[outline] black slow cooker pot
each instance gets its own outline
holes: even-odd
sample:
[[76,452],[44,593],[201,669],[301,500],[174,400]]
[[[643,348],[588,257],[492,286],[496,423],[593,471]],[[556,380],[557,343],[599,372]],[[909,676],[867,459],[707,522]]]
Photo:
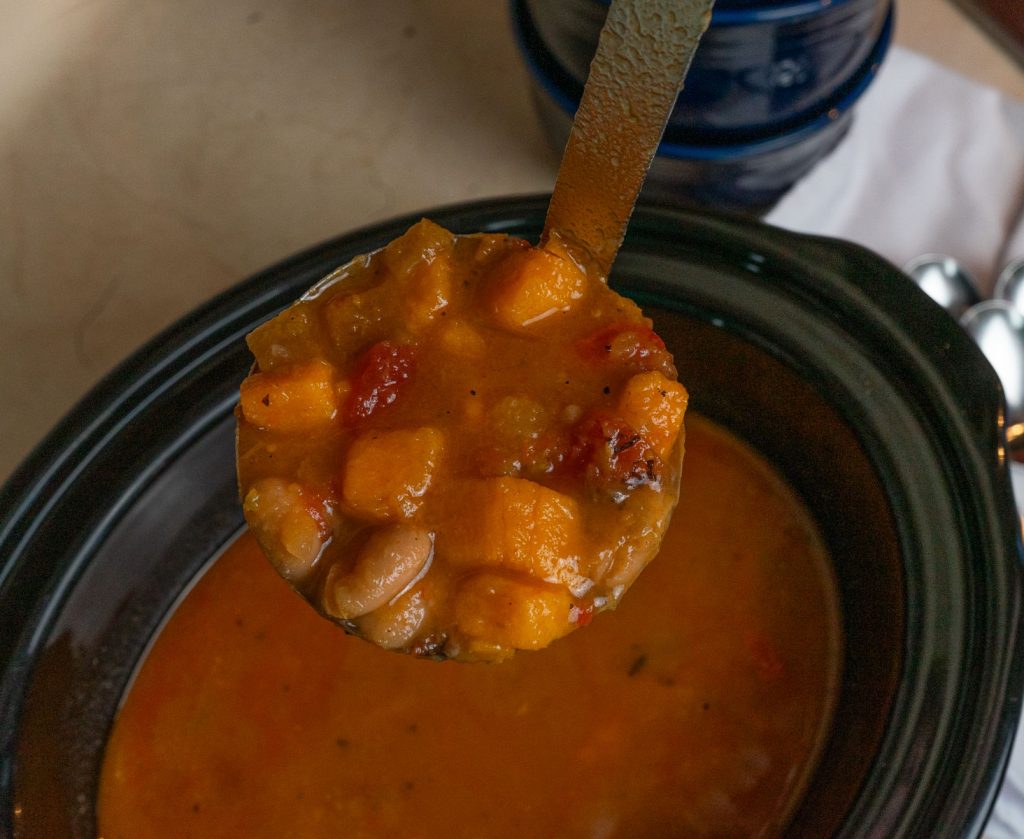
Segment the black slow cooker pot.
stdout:
[[[828,745],[787,833],[792,836],[899,837],[978,836],[995,798],[1020,710],[1022,677],[1019,531],[1005,462],[1002,396],[995,374],[955,323],[889,264],[857,246],[791,234],[747,221],[645,206],[637,211],[614,272],[614,285],[643,303],[675,354],[695,409],[727,426],[766,455],[805,499],[828,541],[841,593],[845,656],[841,693]],[[57,427],[0,492],[0,835],[48,838],[95,835],[94,803],[104,743],[127,680],[172,605],[207,560],[237,533],[242,523],[234,483],[232,406],[250,361],[242,336],[340,263],[392,240],[415,219],[409,217],[344,236],[278,265],[218,297],[162,334],[113,372]],[[535,238],[543,222],[545,197],[468,204],[428,214],[456,232],[501,231]]]

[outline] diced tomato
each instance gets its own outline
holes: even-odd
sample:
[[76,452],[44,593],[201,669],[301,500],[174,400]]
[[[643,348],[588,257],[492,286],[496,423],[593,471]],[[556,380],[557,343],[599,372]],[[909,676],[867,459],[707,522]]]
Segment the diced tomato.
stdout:
[[415,357],[415,348],[408,345],[397,345],[384,340],[370,347],[356,366],[352,379],[352,387],[346,408],[346,423],[357,424],[367,419],[376,412],[393,404],[398,398],[401,388],[412,377]]
[[625,366],[636,371],[658,370],[674,380],[676,373],[672,358],[663,341],[651,328],[639,323],[620,323],[604,329],[580,342],[577,348],[581,356],[595,362],[608,362]]
[[583,469],[586,481],[594,488],[609,491],[621,501],[620,494],[645,484],[656,486],[660,483],[663,463],[649,441],[622,419],[607,413],[599,412],[583,418],[574,428],[570,462]]
[[586,626],[590,624],[593,618],[594,611],[594,607],[591,605],[581,607],[574,605],[570,607],[570,622],[580,627]]

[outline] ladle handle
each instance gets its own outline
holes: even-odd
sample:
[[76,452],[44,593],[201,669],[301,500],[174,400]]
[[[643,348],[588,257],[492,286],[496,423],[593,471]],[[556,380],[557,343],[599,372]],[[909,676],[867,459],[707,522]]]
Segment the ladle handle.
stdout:
[[606,277],[619,248],[632,211],[699,40],[709,23],[713,0],[612,0],[561,163],[541,239],[542,245],[554,236],[586,252],[592,269]]

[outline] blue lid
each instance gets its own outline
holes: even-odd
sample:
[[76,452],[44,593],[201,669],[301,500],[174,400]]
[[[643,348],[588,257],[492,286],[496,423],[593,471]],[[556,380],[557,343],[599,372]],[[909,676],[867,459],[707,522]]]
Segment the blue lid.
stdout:
[[[820,131],[852,107],[873,80],[889,48],[893,30],[893,3],[889,2],[888,12],[878,39],[869,55],[847,84],[838,89],[832,99],[811,115],[785,130],[771,129],[743,136],[742,132],[730,137],[725,131],[721,140],[708,142],[690,140],[679,132],[667,131],[658,148],[658,155],[703,160],[726,160],[766,152],[789,145],[806,136]],[[522,0],[512,0],[514,30],[520,53],[529,70],[543,90],[570,116],[575,113],[582,89],[547,52],[539,40],[526,30],[529,25],[523,12]],[[834,0],[834,2],[851,2],[855,0]]]
[[[878,0],[716,0],[712,13],[712,24],[731,25],[774,21],[809,16],[831,10],[840,6],[878,2]],[[595,0],[602,5],[608,6],[612,0]]]

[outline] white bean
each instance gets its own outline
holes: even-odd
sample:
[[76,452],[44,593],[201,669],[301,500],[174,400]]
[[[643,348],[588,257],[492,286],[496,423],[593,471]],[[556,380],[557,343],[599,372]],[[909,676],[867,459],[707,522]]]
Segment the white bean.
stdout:
[[372,534],[360,552],[350,570],[343,570],[339,563],[329,569],[323,589],[323,609],[332,616],[344,620],[355,619],[382,606],[403,592],[427,567],[433,555],[433,535],[424,529],[403,524],[381,527]]
[[302,582],[322,554],[326,539],[324,520],[327,514],[322,505],[309,496],[300,485],[277,478],[265,478],[255,483],[245,497],[243,506],[246,519],[268,557],[283,577],[294,583]]
[[417,587],[364,616],[358,622],[359,633],[367,640],[385,649],[395,649],[408,646],[419,630],[426,616],[427,610],[427,598],[423,590]]

